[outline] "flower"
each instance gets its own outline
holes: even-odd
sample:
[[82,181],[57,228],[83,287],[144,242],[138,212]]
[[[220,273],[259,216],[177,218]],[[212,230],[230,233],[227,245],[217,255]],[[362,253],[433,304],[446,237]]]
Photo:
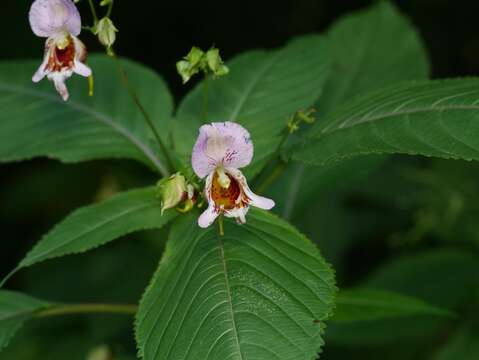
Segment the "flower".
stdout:
[[54,83],[56,89],[65,101],[68,100],[69,94],[65,82],[74,72],[87,78],[92,74],[91,70],[85,63],[87,52],[85,46],[77,37],[81,31],[81,19],[78,11],[72,0],[37,0],[31,5],[29,16],[30,25],[35,35],[46,38],[44,60],[32,78],[33,82],[40,82],[45,76]]
[[194,172],[202,179],[206,177],[205,192],[205,197],[208,202],[208,207],[198,219],[199,226],[205,228],[211,225],[218,216],[223,214],[227,217],[235,217],[238,223],[243,224],[250,205],[263,209],[270,210],[275,204],[273,200],[254,194],[249,188],[245,177],[239,169],[246,166],[251,162],[253,155],[253,145],[249,132],[239,124],[231,122],[218,122],[201,126],[198,138],[194,146],[192,156],[192,164]]
[[115,26],[110,18],[104,16],[98,23],[94,31],[95,35],[98,35],[98,38],[101,44],[106,46],[109,50],[116,40],[116,33],[119,30]]

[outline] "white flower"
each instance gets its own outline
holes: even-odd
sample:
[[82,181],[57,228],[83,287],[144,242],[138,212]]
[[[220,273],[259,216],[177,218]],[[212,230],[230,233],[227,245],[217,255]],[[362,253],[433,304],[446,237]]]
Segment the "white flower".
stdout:
[[253,155],[253,146],[249,132],[239,124],[231,122],[221,122],[201,126],[199,136],[193,149],[192,158],[192,165],[195,172],[201,179],[206,177],[205,196],[208,202],[208,207],[199,218],[198,222],[199,226],[204,228],[210,226],[220,214],[235,218],[240,225],[246,221],[245,217],[250,205],[267,210],[271,209],[275,204],[273,200],[254,194],[250,189],[245,178],[239,168],[245,167],[251,162]]
[[46,76],[49,80],[53,81],[56,89],[65,101],[68,100],[69,94],[65,82],[74,73],[87,77],[91,75],[91,69],[85,63],[87,52],[85,46],[77,37],[81,31],[81,20],[80,15],[74,3],[70,0],[35,0],[30,9],[29,17],[30,25],[35,35],[46,38],[44,58],[42,63],[32,79],[34,82],[38,82]]

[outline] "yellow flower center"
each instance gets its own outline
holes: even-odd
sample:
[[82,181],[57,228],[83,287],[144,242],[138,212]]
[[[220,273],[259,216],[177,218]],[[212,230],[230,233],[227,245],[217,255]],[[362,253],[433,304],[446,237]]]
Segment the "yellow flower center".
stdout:
[[[233,177],[223,171],[215,171],[212,182],[211,191],[211,196],[217,207],[229,210],[239,206],[243,206],[242,202],[237,203],[237,199],[240,197],[241,193],[240,185],[238,183]],[[227,182],[225,179],[226,176]]]

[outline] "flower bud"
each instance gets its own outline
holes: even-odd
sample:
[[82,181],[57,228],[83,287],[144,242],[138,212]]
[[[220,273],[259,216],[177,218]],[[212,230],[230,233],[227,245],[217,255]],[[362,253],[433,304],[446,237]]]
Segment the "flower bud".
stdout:
[[185,203],[183,208],[178,210],[185,212],[188,211],[193,207],[195,200],[195,188],[190,184],[188,184],[184,176],[180,173],[177,173],[167,178],[160,180],[158,184],[159,196],[161,200],[162,210],[161,208],[162,213],[168,209],[177,207],[180,203],[184,202]]
[[210,71],[211,70],[215,76],[221,76],[225,75],[229,73],[229,69],[228,67],[224,65],[223,61],[220,56],[219,51],[219,49],[215,48],[211,48],[213,49],[208,50],[206,54],[206,60]]
[[181,61],[177,62],[176,66],[178,72],[182,78],[183,82],[184,83],[188,82],[190,78],[201,70],[203,66],[202,64],[204,55],[204,52],[200,49],[196,47],[192,47],[188,55],[184,57]]
[[113,23],[110,18],[104,16],[98,23],[95,28],[94,32],[98,37],[101,44],[109,48],[113,45],[116,39],[116,33],[118,30]]

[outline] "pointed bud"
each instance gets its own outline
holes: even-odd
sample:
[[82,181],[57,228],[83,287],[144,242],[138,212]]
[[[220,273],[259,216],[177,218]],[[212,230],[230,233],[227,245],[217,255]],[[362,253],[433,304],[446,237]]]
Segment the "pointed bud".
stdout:
[[229,73],[229,68],[225,65],[224,64],[222,58],[221,58],[219,53],[219,49],[215,48],[211,48],[213,49],[208,50],[206,54],[206,60],[210,71],[216,76],[221,76],[225,75]]
[[192,47],[189,53],[180,61],[176,63],[177,70],[183,80],[183,83],[186,83],[194,75],[204,68],[203,64],[204,52],[200,49],[196,47]]
[[116,39],[116,33],[118,30],[113,23],[110,18],[104,17],[99,21],[94,30],[95,35],[98,35],[98,38],[101,44],[109,48],[113,45]]
[[113,0],[103,0],[100,2],[100,6],[107,6],[113,3]]
[[188,184],[184,176],[180,173],[177,173],[167,178],[160,180],[158,184],[159,196],[161,198],[162,214],[165,210],[177,207],[180,203],[184,202],[183,208],[179,208],[180,211],[185,212],[191,210],[196,200],[194,187],[190,184]]

